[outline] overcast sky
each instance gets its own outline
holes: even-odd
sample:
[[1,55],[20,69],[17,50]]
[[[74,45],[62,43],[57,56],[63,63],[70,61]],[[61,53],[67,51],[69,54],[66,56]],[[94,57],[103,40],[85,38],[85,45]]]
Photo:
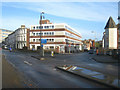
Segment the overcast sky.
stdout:
[[0,26],[2,28],[10,30],[14,30],[13,31],[20,27],[23,23],[24,24],[29,28],[30,28],[30,25],[34,25],[39,24],[39,16],[41,11],[44,11],[45,13],[44,15],[47,20],[48,18],[51,22],[56,23],[66,23],[77,30],[82,34],[83,39],[87,39],[91,38],[94,39],[95,37],[95,36],[92,32],[91,34],[92,31],[96,32],[96,36],[99,41],[102,37],[104,30],[105,25],[109,17],[112,16],[117,25],[118,21],[117,22],[118,13],[118,3],[116,2],[2,2],[2,26]]

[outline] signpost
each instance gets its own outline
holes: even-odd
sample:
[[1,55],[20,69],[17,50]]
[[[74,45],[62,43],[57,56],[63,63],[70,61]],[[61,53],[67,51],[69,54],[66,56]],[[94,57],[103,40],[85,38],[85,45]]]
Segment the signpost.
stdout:
[[69,43],[69,55],[70,53],[70,49],[71,45]]
[[43,49],[43,57],[44,55],[44,51],[43,44],[46,44],[47,43],[47,39],[41,39],[41,46]]

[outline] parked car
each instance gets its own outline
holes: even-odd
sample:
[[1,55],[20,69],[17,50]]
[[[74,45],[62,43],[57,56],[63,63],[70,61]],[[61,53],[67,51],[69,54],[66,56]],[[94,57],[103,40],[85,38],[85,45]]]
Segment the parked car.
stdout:
[[93,54],[94,52],[93,48],[92,50],[89,50],[89,54]]

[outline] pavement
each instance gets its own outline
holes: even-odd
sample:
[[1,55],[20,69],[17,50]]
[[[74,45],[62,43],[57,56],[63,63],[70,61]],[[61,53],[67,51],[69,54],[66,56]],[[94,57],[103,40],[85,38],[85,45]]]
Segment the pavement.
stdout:
[[[81,77],[77,77],[74,75],[69,74],[58,70],[54,67],[56,66],[63,65],[73,65],[82,67],[88,69],[100,72],[105,73],[112,75],[116,77],[118,77],[118,66],[115,66],[111,64],[106,64],[97,62],[94,60],[92,60],[92,57],[95,55],[91,55],[87,53],[78,53],[67,55],[55,54],[55,58],[50,58],[46,60],[39,60],[30,56],[35,55],[39,54],[37,53],[36,53],[30,52],[32,53],[26,52],[19,52],[21,51],[10,52],[7,50],[3,50],[3,54],[5,55],[6,62],[7,61],[21,74],[19,74],[20,76],[23,75],[23,78],[22,78],[27,85],[31,85],[32,88],[36,87],[39,88],[102,88],[106,87],[106,86],[98,84],[98,83],[90,81]],[[46,57],[46,54],[45,55]]]
[[20,78],[19,74],[18,73],[13,66],[6,61],[4,56],[1,57],[3,57],[2,60],[2,88],[23,88],[24,87]]
[[91,58],[98,62],[103,63],[120,63],[120,60],[115,59],[111,56],[105,55],[95,55]]

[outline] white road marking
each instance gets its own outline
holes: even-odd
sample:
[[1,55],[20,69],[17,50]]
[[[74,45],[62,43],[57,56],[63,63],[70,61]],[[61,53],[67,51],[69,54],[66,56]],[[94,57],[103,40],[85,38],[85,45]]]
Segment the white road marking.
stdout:
[[25,64],[32,65],[32,64],[26,61],[24,61]]

